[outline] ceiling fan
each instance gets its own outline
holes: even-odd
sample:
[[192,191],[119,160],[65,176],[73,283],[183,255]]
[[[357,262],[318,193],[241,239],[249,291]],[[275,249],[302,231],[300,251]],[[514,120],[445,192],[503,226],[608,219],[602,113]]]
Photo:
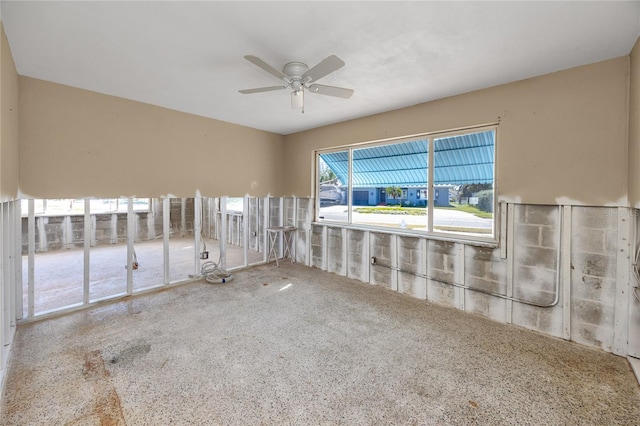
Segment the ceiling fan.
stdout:
[[337,70],[345,65],[344,61],[334,55],[329,56],[310,69],[306,64],[299,62],[289,62],[283,68],[282,72],[271,66],[261,59],[255,56],[248,55],[243,58],[266,71],[286,83],[286,85],[282,85],[240,90],[238,91],[243,94],[249,94],[279,90],[288,89],[292,89],[291,96],[291,104],[293,109],[300,108],[304,114],[304,89],[306,88],[309,92],[314,93],[347,99],[351,97],[354,92],[353,90],[339,87],[317,84],[314,82]]

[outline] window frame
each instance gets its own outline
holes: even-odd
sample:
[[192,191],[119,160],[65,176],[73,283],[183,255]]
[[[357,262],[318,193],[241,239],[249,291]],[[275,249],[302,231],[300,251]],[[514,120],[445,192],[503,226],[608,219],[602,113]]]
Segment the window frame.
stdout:
[[[127,199],[130,199],[125,197],[118,198],[73,198],[63,199],[34,199],[34,201],[42,201],[43,205],[43,209],[35,212],[35,217],[50,217],[73,216],[84,216],[84,205],[82,211],[78,210],[54,211],[48,209],[47,202],[61,200],[77,201],[81,200],[85,203],[91,203],[91,201],[110,200],[116,200],[117,209],[91,211],[91,215],[100,214],[127,214],[127,208],[120,209],[120,200]],[[148,197],[133,197],[134,204],[135,204],[135,200],[147,200],[147,207],[144,209],[135,209],[135,205],[134,206],[134,213],[151,213],[153,207],[152,198]],[[21,217],[27,217],[27,208],[21,208]],[[27,202],[27,198],[21,200],[21,202]],[[123,204],[126,208],[126,204]]]
[[[315,150],[313,152],[312,196],[314,197],[314,224],[328,226],[340,227],[415,236],[438,240],[475,243],[482,245],[498,246],[500,239],[498,188],[497,164],[498,160],[497,150],[499,138],[498,123],[483,125],[445,131],[432,132],[382,140],[366,142]],[[419,230],[354,223],[352,219],[353,201],[353,154],[354,150],[379,146],[390,145],[420,140],[425,138],[428,144],[427,181],[427,192],[428,200],[434,200],[427,203],[427,230]],[[493,152],[493,180],[492,184],[493,196],[493,203],[492,232],[490,238],[462,232],[444,231],[435,230],[433,224],[435,205],[435,188],[434,181],[436,156],[434,150],[436,139],[486,132],[494,131]],[[320,217],[320,202],[318,194],[319,188],[320,154],[348,151],[348,167],[347,216],[346,220],[325,219]]]

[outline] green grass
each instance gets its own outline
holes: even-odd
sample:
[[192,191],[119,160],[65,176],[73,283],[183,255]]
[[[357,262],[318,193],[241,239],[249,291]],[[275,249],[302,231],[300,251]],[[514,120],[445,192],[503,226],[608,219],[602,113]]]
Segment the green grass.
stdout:
[[[427,209],[424,207],[414,207],[392,206],[373,206],[369,207],[358,207],[353,210],[356,212],[366,214],[381,214],[404,215],[416,215],[423,216],[427,215]],[[460,205],[453,202],[450,207],[434,207],[438,209],[457,210],[475,215],[476,217],[492,219],[493,217],[493,213],[485,212],[480,210],[476,207],[471,205]]]
[[355,212],[366,214],[372,213],[379,214],[404,215],[427,215],[427,209],[423,207],[412,207],[390,206],[373,206],[371,207],[359,207],[354,209]]
[[[477,207],[470,205],[462,205],[455,203],[451,203],[451,207],[448,208],[453,208],[456,210],[461,211],[472,214],[478,217],[482,218],[486,218],[490,219],[493,218],[493,213],[481,211]],[[440,207],[435,207],[438,208]]]
[[486,234],[492,234],[492,229],[478,228],[455,227],[453,226],[434,226],[435,231],[436,230],[450,232],[463,233]]

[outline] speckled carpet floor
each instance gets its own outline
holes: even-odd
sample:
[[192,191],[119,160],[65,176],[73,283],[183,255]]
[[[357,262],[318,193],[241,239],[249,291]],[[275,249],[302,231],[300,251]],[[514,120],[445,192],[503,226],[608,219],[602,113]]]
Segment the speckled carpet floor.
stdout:
[[284,262],[279,269],[272,264],[237,272],[231,283],[215,285],[197,282],[152,294],[138,296],[51,319],[19,325],[2,400],[2,425],[125,425],[135,425],[368,424],[476,424],[480,425],[523,424],[640,425],[640,389],[626,359],[503,324],[314,269]]

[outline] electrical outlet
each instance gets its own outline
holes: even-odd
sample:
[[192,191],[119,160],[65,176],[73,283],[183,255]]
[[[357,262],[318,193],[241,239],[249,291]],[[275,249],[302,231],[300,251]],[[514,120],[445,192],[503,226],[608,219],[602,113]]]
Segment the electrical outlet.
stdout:
[[205,260],[203,259],[208,259],[209,257],[209,253],[208,251],[204,251],[200,253],[200,259]]
[[376,257],[371,257],[371,263],[372,265],[376,265],[377,264],[377,260]]

